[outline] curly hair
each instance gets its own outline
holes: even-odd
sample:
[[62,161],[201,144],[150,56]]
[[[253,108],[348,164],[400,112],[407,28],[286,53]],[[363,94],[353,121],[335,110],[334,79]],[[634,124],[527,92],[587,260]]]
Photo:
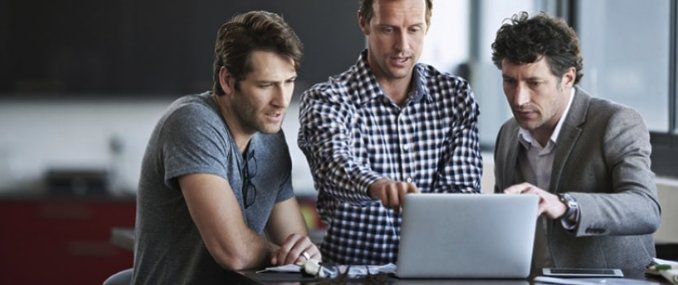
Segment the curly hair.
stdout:
[[277,14],[265,11],[252,11],[235,16],[221,26],[218,31],[214,50],[213,73],[213,92],[218,95],[224,95],[223,91],[219,84],[219,70],[224,66],[235,78],[237,82],[244,79],[248,73],[252,71],[250,56],[253,51],[272,51],[290,58],[294,61],[295,69],[299,70],[303,53],[303,45],[291,27]]
[[495,40],[492,46],[492,61],[501,70],[503,59],[515,64],[533,63],[544,57],[548,64],[552,74],[560,78],[573,66],[576,70],[575,85],[582,78],[583,60],[580,49],[578,37],[575,32],[564,20],[547,16],[544,12],[530,18],[527,12],[520,12],[515,14],[503,24],[497,32]]

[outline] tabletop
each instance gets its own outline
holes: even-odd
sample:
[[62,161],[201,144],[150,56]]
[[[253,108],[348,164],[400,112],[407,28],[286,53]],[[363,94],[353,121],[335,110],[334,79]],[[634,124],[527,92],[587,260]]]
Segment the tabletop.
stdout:
[[[398,285],[459,285],[463,284],[476,285],[515,285],[544,284],[533,281],[534,275],[524,279],[491,279],[487,280],[483,279],[400,279],[394,276],[383,274],[375,275],[359,278],[351,278],[321,279],[303,275],[300,273],[279,273],[275,272],[257,273],[253,270],[239,272],[234,277],[234,284],[243,285],[255,285],[259,284],[268,285],[323,285],[346,284],[375,284]],[[625,278],[615,278],[599,279],[598,284],[614,285],[615,284],[633,285],[652,284],[672,284],[661,277],[657,276],[648,275],[641,271],[634,272],[625,270],[624,272]],[[113,228],[111,232],[110,242],[118,246],[130,250],[134,250],[134,229],[130,228]]]
[[[371,284],[404,285],[459,285],[463,284],[476,285],[515,285],[544,284],[546,283],[534,282],[534,275],[524,279],[400,279],[391,275],[384,274],[352,279],[343,278],[329,279],[319,279],[307,276],[304,276],[300,273],[257,273],[253,271],[240,272],[245,278],[241,284],[289,285],[323,285],[346,284]],[[625,278],[602,278],[596,279],[597,283],[589,283],[592,284],[600,284],[613,285],[617,284],[632,285],[654,284],[659,285],[670,284],[668,281],[658,276],[647,275],[642,272],[636,272],[624,271]],[[577,280],[575,279],[565,279],[568,280]]]

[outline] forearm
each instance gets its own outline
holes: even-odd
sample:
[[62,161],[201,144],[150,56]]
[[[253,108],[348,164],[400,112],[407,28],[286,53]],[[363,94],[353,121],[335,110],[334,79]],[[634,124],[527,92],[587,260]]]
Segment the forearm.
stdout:
[[269,239],[279,247],[276,251],[271,261],[276,265],[294,263],[304,259],[312,258],[317,260],[321,260],[321,256],[319,251],[309,238],[306,226],[300,211],[298,204],[293,197],[284,201],[278,202],[273,209],[268,223],[266,228]]
[[643,191],[626,191],[628,192],[611,194],[605,193],[571,193],[579,205],[580,211],[580,218],[576,233],[578,236],[601,235],[633,235],[650,234],[656,231],[660,222],[660,209],[655,197]]
[[653,233],[658,227],[660,220],[660,208],[657,197],[656,183],[650,167],[650,158],[651,148],[649,140],[649,133],[644,125],[641,117],[635,112],[626,109],[614,113],[605,129],[603,145],[604,156],[606,169],[595,172],[603,178],[605,173],[609,173],[609,180],[604,180],[604,184],[583,185],[582,193],[572,193],[581,207],[580,233],[586,234],[587,228],[606,229],[604,234],[617,235],[644,234]]
[[445,143],[444,153],[442,157],[444,167],[441,172],[441,178],[436,185],[434,185],[435,192],[453,192],[469,193],[480,192],[480,183],[483,171],[482,166],[482,158],[480,151],[478,136],[478,131],[474,117],[469,117],[465,124],[461,124],[452,129],[448,139],[449,143]]
[[326,193],[343,201],[360,203],[369,200],[367,193],[367,187],[376,180],[384,177],[372,171],[368,164],[369,157],[356,154],[356,144],[360,144],[353,135],[355,126],[352,120],[354,113],[346,103],[329,102],[312,97],[321,95],[312,93],[306,95],[301,108],[300,122],[301,126],[299,134],[298,144],[308,160],[316,185]]
[[378,180],[387,178],[376,173],[367,167],[363,166],[358,166],[352,157],[340,157],[334,156],[334,158],[324,157],[317,157],[313,159],[324,162],[316,164],[311,164],[311,170],[318,187],[328,194],[339,200],[360,204],[373,201],[369,195],[368,189],[371,184]]
[[276,248],[262,236],[248,227],[238,202],[228,182],[222,178],[208,174],[193,174],[179,178],[180,186],[191,216],[198,230],[206,248],[218,264],[228,270],[239,270],[262,267],[266,265]]
[[270,261],[273,254],[279,247],[271,243],[261,236],[248,229],[241,232],[240,240],[237,245],[231,244],[227,244],[223,241],[215,241],[211,243],[205,242],[208,250],[219,265],[224,268],[232,271],[260,268],[270,265]]
[[308,232],[302,215],[301,210],[296,198],[291,198],[283,201],[277,202],[271,212],[266,228],[268,239],[273,243],[277,245],[283,244],[288,237],[293,234],[297,234],[307,236]]

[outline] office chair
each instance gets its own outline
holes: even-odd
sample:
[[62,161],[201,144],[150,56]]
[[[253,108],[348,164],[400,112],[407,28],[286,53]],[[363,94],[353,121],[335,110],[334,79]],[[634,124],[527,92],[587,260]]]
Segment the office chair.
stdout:
[[128,268],[115,273],[107,278],[103,283],[103,285],[127,285],[131,284],[133,272],[133,268]]

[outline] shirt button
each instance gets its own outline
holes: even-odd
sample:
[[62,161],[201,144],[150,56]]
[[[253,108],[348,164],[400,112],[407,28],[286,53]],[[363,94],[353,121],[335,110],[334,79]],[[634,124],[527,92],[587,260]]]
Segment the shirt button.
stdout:
[[410,177],[407,177],[406,180],[407,183],[412,183],[413,181],[414,180]]
[[409,145],[407,144],[403,144],[402,149],[406,151],[409,150]]

